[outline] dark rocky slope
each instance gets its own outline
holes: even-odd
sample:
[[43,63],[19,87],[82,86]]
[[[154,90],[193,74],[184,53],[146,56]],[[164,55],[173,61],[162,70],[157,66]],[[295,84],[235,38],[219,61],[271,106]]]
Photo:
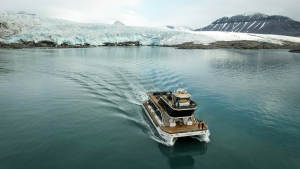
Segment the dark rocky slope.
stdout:
[[[46,40],[41,41],[37,42],[31,41],[24,41],[22,39],[20,43],[4,43],[0,41],[0,48],[10,48],[14,49],[29,48],[41,47],[48,48],[81,48],[96,47],[95,45],[91,45],[87,43],[83,44],[78,44],[74,45],[66,43],[58,44],[54,42]],[[100,46],[141,46],[140,42],[138,41],[129,41],[125,42],[119,42],[113,43],[107,42],[102,45],[97,45]]]

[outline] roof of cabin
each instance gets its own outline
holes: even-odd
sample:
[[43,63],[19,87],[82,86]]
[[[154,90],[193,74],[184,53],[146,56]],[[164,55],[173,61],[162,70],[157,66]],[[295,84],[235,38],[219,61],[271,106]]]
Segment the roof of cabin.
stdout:
[[175,96],[179,98],[189,98],[192,96],[188,93],[174,93]]
[[189,98],[192,96],[188,93],[187,92],[187,91],[181,88],[179,88],[179,90],[178,88],[174,94],[176,97],[181,98]]

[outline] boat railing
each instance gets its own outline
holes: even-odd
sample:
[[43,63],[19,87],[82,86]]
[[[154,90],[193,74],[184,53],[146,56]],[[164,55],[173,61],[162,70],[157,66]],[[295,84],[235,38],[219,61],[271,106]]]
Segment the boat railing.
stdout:
[[168,104],[174,108],[179,109],[188,109],[195,108],[197,105],[194,101],[190,100],[190,104],[186,106],[179,106],[181,105],[178,106],[173,103],[172,102],[171,100],[166,97],[168,96],[160,96],[164,101],[168,102]]
[[[174,117],[170,116],[166,111],[165,113],[161,113],[163,118],[164,124],[170,125],[170,119],[175,119],[173,120],[177,119],[180,119],[188,117],[186,116],[178,117]],[[194,114],[193,115],[192,113],[191,118],[194,124],[195,123],[197,122],[196,118]],[[162,99],[164,98],[159,98]]]
[[151,101],[149,103],[154,109],[155,114],[161,119],[162,119],[162,114],[157,106]]
[[184,106],[179,106],[181,105],[178,106],[174,104],[171,105],[175,108],[184,109],[194,108],[198,105],[194,102],[192,101],[190,101],[190,105]]
[[[164,124],[167,126],[171,125],[170,124],[170,121],[168,121],[172,118],[167,112],[163,113],[161,112],[162,119]],[[155,105],[156,108],[160,107],[159,104],[158,106],[156,102],[154,102],[150,101]],[[159,99],[162,99],[160,96]],[[162,110],[158,109],[161,111],[164,111]]]

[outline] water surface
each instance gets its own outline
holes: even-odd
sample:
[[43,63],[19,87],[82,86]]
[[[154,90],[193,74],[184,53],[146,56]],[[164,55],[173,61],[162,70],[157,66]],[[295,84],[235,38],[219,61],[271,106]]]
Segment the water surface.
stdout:
[[[285,50],[179,50],[172,48],[146,47],[136,48],[104,48],[74,49],[44,49],[0,50],[0,169],[26,169],[31,168],[54,169],[131,168],[154,168],[217,168],[300,169],[300,55],[289,53]],[[141,105],[147,91],[160,90],[174,90],[178,86],[184,87],[192,93],[192,97],[199,105],[196,115],[199,119],[204,119],[210,127],[211,135],[209,143],[202,143],[192,139],[178,140],[174,147],[168,147],[161,143],[146,120]]]

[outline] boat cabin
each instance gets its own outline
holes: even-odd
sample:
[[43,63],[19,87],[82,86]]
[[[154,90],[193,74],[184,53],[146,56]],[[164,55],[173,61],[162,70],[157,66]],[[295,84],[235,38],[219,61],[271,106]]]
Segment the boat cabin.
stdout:
[[197,106],[195,102],[190,99],[191,95],[184,90],[183,89],[179,89],[174,92],[154,92],[153,95],[158,101],[158,105],[159,104],[165,109],[167,114],[172,117],[183,117],[192,116]]
[[175,93],[172,94],[172,102],[175,107],[189,106],[190,104],[190,99],[191,95],[186,91],[182,89],[178,89]]

